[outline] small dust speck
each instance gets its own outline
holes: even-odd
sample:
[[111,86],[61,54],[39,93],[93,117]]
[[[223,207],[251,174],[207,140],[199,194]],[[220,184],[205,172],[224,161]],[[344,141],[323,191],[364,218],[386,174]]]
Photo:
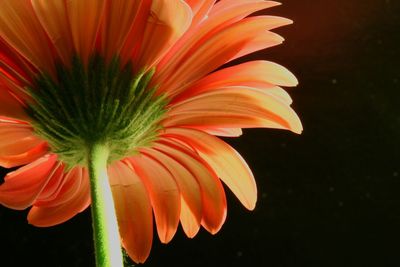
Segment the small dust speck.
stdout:
[[261,197],[264,199],[266,199],[268,195],[266,194],[268,193],[262,193]]
[[399,173],[396,171],[394,172],[393,173],[393,177],[398,177]]
[[242,251],[238,251],[237,253],[237,257],[242,257],[243,256],[243,252]]
[[334,187],[330,187],[329,190],[329,192],[334,192],[335,190],[335,188]]
[[338,83],[337,79],[332,79],[331,82],[333,84],[337,84]]
[[338,204],[339,207],[343,207],[344,205],[345,204],[341,201],[339,201]]

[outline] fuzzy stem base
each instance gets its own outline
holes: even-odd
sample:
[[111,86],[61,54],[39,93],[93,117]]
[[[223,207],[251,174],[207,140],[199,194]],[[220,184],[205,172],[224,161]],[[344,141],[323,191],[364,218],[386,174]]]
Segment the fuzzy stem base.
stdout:
[[97,267],[123,267],[123,261],[117,222],[112,194],[107,175],[107,162],[109,155],[109,149],[104,145],[93,144],[88,151],[88,166],[91,189],[91,196],[92,202],[91,206],[93,226],[94,241]]

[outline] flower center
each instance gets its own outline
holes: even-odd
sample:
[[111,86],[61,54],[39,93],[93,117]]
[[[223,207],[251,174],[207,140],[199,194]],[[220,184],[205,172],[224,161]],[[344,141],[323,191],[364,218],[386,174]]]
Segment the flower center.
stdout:
[[131,63],[122,67],[119,60],[115,59],[107,64],[104,59],[95,54],[90,60],[86,68],[80,59],[76,57],[72,60],[72,67],[67,67],[61,64],[57,65],[56,80],[43,73],[36,77],[33,87],[28,89],[34,101],[27,108],[27,112],[33,120],[32,124],[36,134],[47,141],[52,152],[58,154],[60,159],[71,167],[77,165],[86,165],[87,148],[94,144],[106,145],[110,151],[109,162],[137,153],[140,147],[149,146],[156,138],[161,127],[160,122],[166,111],[167,101],[165,97],[155,95],[156,88],[149,88],[149,83],[155,71],[134,73]]

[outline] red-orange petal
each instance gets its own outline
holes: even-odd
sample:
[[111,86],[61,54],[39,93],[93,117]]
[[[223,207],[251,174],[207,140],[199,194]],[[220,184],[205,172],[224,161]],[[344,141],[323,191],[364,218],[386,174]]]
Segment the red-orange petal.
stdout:
[[105,5],[105,0],[70,0],[66,2],[66,6],[68,14],[74,47],[80,58],[86,65],[88,62],[90,56],[92,55],[98,31],[100,27],[101,20],[103,13]]
[[72,57],[73,56],[74,48],[67,10],[66,7],[66,1],[32,0],[32,5],[38,19],[49,37],[55,48],[61,60],[66,66],[70,66]]
[[207,163],[211,166],[218,176],[231,190],[246,208],[250,210],[254,209],[257,198],[257,190],[255,181],[252,173],[245,161],[236,150],[218,138],[203,132],[197,130],[180,128],[166,128],[164,137],[174,137],[191,145]]
[[24,85],[29,84],[32,80],[32,75],[33,71],[31,67],[30,67],[25,59],[2,38],[0,36],[0,76],[4,76],[19,85]]
[[171,174],[168,170],[156,161],[149,157],[144,155],[139,155],[134,157],[128,158],[131,163],[145,185],[151,201],[155,216],[156,225],[159,238],[162,243],[167,243],[172,239],[176,232],[179,223],[180,205],[180,193],[176,183]]
[[17,1],[0,1],[0,34],[8,43],[37,68],[48,73],[54,73],[54,64],[52,50],[46,34],[35,14],[30,0],[21,0]]
[[200,186],[202,197],[202,208],[203,212],[202,223],[206,230],[213,234],[219,231],[223,224],[226,218],[227,207],[226,204],[226,199],[223,187],[212,168],[202,159],[192,151],[172,140],[162,139],[159,143],[155,144],[154,148],[166,154],[177,161],[188,170],[197,180]]
[[32,162],[37,159],[44,155],[48,152],[48,148],[46,142],[40,139],[33,134],[33,130],[29,125],[15,122],[10,122],[0,121],[0,165],[7,168],[23,165]]
[[13,93],[9,90],[8,91],[9,86],[8,81],[3,78],[0,72],[0,104],[1,102],[0,109],[0,116],[7,117],[19,120],[26,121],[30,121],[29,117],[25,111],[22,104],[21,103]]
[[100,48],[101,52],[104,57],[108,62],[119,53],[135,21],[136,16],[138,15],[139,9],[143,1],[110,0],[106,0],[106,5],[104,13],[104,18],[101,25],[100,36],[101,47]]
[[108,167],[108,173],[116,211],[121,241],[129,256],[137,263],[143,263],[149,255],[151,249],[153,236],[153,218],[151,204],[144,184],[134,170],[123,162],[116,161]]
[[28,214],[28,222],[33,225],[40,227],[46,227],[56,225],[64,222],[68,220],[77,214],[85,210],[90,204],[90,195],[89,178],[87,172],[83,168],[75,167],[81,169],[77,172],[74,172],[75,178],[81,181],[79,184],[79,188],[72,198],[65,199],[66,195],[64,194],[59,194],[56,200],[58,205],[51,205],[46,205],[38,206],[34,205],[30,210]]
[[[140,1],[133,1],[138,3],[138,5],[135,16],[134,21],[130,30],[127,35],[120,53],[122,64],[126,64],[129,61],[138,62],[139,53],[142,45],[144,32],[146,27],[148,17],[150,14],[152,4],[152,0],[142,0]],[[140,67],[134,67],[138,70],[140,70]]]
[[33,162],[16,170],[7,174],[4,179],[4,183],[0,187],[0,204],[13,209],[21,210],[31,206],[37,197],[46,185],[54,170],[57,166],[56,162],[57,156],[53,154],[48,154]]

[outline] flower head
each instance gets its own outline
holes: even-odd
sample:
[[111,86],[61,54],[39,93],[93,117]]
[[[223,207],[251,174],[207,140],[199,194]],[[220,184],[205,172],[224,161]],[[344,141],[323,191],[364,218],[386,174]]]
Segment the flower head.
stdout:
[[248,210],[254,209],[257,193],[253,175],[242,157],[231,147],[216,136],[240,137],[242,128],[258,127],[287,129],[300,134],[302,127],[296,114],[290,107],[291,99],[280,86],[296,86],[297,80],[286,68],[271,62],[259,60],[219,69],[223,64],[253,52],[280,44],[284,39],[269,30],[292,23],[288,19],[271,16],[248,16],[252,13],[279,4],[271,1],[251,0],[139,0],[135,1],[113,0],[2,0],[0,6],[0,165],[4,167],[23,166],[8,174],[0,188],[0,204],[15,209],[30,208],[28,222],[37,226],[51,226],[64,222],[88,207],[91,202],[88,172],[88,148],[93,144],[100,144],[108,149],[107,170],[115,205],[122,245],[133,260],[143,262],[149,255],[153,233],[153,215],[161,242],[166,243],[172,239],[180,222],[187,237],[194,237],[202,226],[211,233],[217,233],[226,218],[226,201],[222,180]]

